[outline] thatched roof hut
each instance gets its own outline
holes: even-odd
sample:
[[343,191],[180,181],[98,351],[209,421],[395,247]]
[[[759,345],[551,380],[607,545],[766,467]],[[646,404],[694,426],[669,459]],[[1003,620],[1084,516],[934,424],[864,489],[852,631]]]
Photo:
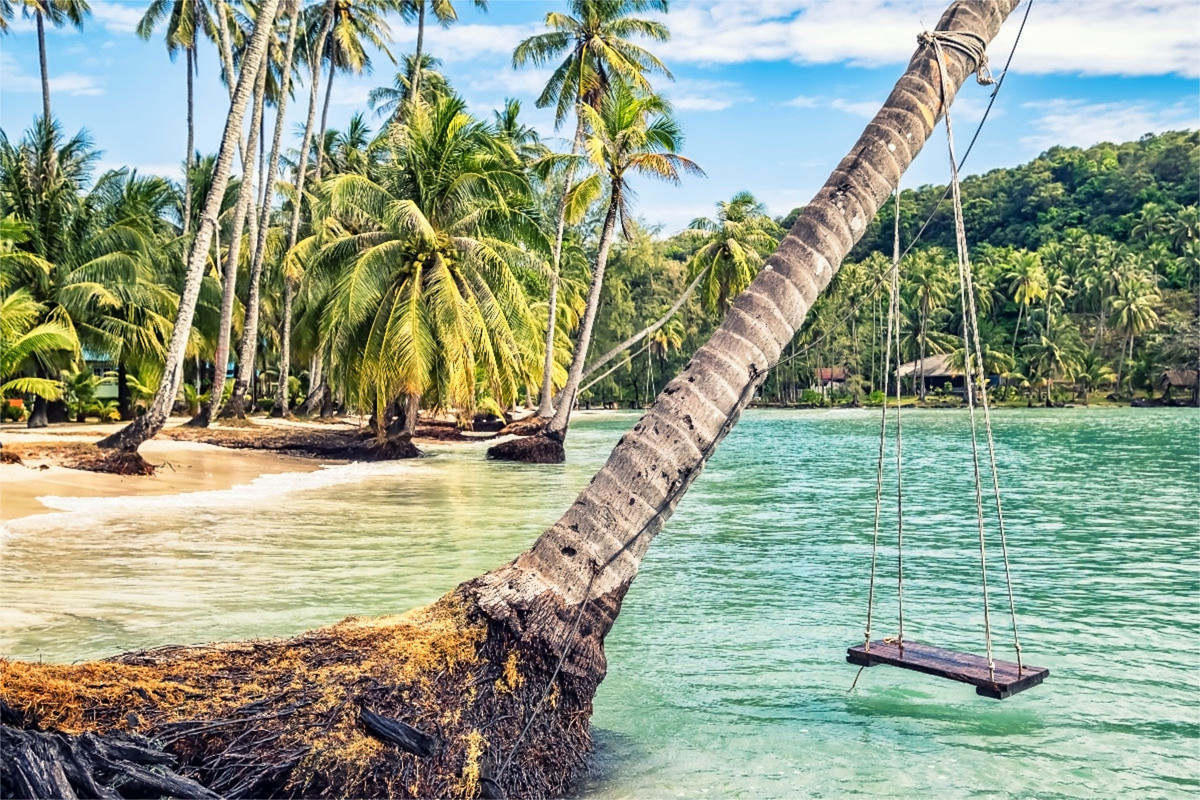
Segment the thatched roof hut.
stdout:
[[946,353],[928,356],[924,359],[912,361],[902,364],[899,368],[899,375],[903,377],[918,376],[924,375],[927,380],[934,381],[939,378],[950,379],[961,377],[963,373],[961,369],[951,365],[951,354]]
[[1183,389],[1196,390],[1200,377],[1200,372],[1194,369],[1177,369],[1164,371],[1157,382],[1159,390],[1176,389]]

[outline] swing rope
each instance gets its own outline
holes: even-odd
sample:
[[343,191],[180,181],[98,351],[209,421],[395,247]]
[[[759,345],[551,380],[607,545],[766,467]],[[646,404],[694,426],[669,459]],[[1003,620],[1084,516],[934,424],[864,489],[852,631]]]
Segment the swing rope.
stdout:
[[[948,190],[953,204],[962,322],[964,389],[969,411],[976,514],[979,543],[986,654],[990,679],[995,678],[986,558],[986,528],[983,480],[980,462],[978,429],[975,411],[977,403],[976,369],[980,379],[986,380],[972,275],[962,207],[961,185],[946,87],[949,83],[943,46],[957,50],[973,61],[978,84],[987,85],[995,83],[988,69],[984,42],[979,37],[963,32],[927,31],[918,36],[919,43],[933,47],[938,64],[951,174]],[[885,335],[884,376],[890,375],[893,341],[897,358],[896,371],[897,576],[899,630],[895,641],[903,653],[903,551],[901,394],[899,368],[900,348],[898,275],[901,257],[899,200],[901,192],[897,186],[895,193],[893,252],[889,304]],[[1017,626],[1014,597],[987,391],[985,385],[979,393],[982,402],[993,494],[996,509],[1014,643],[1019,672],[1023,666]],[[870,651],[883,489],[883,479],[888,421],[886,398],[881,411],[880,440],[877,460],[871,567],[864,651]]]
[[[971,272],[962,206],[960,178],[955,154],[952,124],[945,87],[949,85],[943,44],[958,50],[974,60],[977,66],[977,78],[980,83],[990,82],[982,45],[977,46],[971,39],[942,32],[924,32],[920,38],[922,42],[932,45],[938,62],[950,165],[961,301],[963,313],[963,346],[965,393],[969,408],[976,507],[979,537],[986,651],[990,677],[994,679],[995,665],[992,654],[990,614],[987,580],[985,522],[983,506],[983,489],[975,412],[977,387],[973,368],[977,366],[981,377],[986,375],[978,325],[973,277]],[[992,491],[995,501],[1015,649],[1019,671],[1022,666],[1014,598],[1006,540],[987,390],[984,385],[981,392],[992,481]]]
[[[880,436],[877,464],[871,568],[864,649],[869,652],[870,648],[881,512],[888,404],[885,390],[881,413]],[[885,355],[883,373],[886,381],[891,372],[892,338],[893,327],[898,331],[898,271],[900,256],[900,188],[897,184],[894,195],[894,242],[892,267],[890,271],[890,285],[888,310],[885,334]],[[902,569],[899,569],[898,595],[901,599],[899,605],[899,639],[902,647],[903,638]],[[898,479],[897,490],[898,532],[898,559],[902,559],[902,520],[900,516],[900,488]],[[899,377],[897,368],[897,467],[900,459],[900,432]],[[897,336],[897,367],[899,360],[899,341]]]

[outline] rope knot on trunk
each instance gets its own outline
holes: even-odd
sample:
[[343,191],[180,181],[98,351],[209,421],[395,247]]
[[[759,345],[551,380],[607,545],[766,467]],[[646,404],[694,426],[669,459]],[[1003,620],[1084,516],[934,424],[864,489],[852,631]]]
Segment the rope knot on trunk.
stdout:
[[943,45],[958,51],[974,62],[976,78],[979,85],[991,85],[996,83],[988,66],[985,40],[974,32],[962,31],[925,30],[918,35],[918,43],[924,46],[933,46],[940,56]]

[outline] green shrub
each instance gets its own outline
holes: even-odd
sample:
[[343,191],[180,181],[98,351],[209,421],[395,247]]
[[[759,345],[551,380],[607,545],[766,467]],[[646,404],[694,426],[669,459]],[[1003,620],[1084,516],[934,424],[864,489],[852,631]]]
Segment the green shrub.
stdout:
[[804,405],[825,406],[828,402],[824,395],[816,390],[812,389],[805,389],[800,396],[800,403]]

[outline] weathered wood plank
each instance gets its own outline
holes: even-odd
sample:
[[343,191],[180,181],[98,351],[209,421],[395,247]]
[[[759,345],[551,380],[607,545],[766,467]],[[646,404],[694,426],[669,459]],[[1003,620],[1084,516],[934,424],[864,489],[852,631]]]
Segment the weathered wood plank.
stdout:
[[869,650],[864,644],[848,648],[847,661],[858,666],[867,667],[883,664],[911,670],[973,685],[979,695],[996,699],[1003,699],[1042,683],[1050,672],[1045,668],[1027,665],[1021,668],[1014,662],[996,660],[994,677],[990,675],[985,657],[967,653],[962,653],[915,642],[904,642],[902,646],[893,640],[877,640],[870,642]]

